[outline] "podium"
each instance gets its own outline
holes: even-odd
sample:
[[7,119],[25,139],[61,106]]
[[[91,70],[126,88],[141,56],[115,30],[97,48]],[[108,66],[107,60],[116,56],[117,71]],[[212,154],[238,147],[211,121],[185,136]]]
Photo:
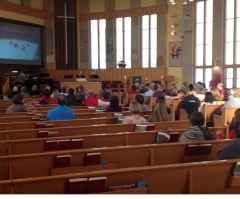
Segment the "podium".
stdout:
[[164,79],[166,83],[166,89],[170,89],[171,88],[171,84],[174,80],[174,76],[172,76],[168,75],[167,77],[166,75]]
[[91,82],[98,82],[99,80],[99,75],[95,74],[91,74],[90,77]]

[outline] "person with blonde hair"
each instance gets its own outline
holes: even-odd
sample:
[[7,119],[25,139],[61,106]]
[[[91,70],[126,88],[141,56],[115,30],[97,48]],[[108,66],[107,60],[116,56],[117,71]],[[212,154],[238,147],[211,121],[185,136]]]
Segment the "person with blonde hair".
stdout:
[[150,122],[155,122],[170,121],[171,119],[171,118],[168,113],[167,110],[166,102],[164,97],[158,97],[160,98],[158,102],[157,102],[153,112],[149,117],[147,121]]
[[145,118],[139,115],[139,114],[141,111],[141,107],[139,103],[135,101],[134,101],[130,103],[129,110],[132,115],[124,118],[122,122],[122,124],[130,124],[145,123],[147,122]]
[[223,100],[223,95],[222,97],[218,89],[216,88],[211,88],[210,91],[213,95],[213,96],[215,99],[215,101],[219,101]]

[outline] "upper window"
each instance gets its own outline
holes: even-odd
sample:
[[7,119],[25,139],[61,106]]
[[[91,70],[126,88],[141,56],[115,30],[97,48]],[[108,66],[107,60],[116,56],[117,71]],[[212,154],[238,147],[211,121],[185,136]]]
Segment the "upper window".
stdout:
[[196,27],[195,42],[195,82],[199,81],[205,83],[207,88],[208,88],[209,82],[212,78],[212,52],[213,30],[213,0],[203,0],[205,1],[200,1],[196,2],[196,19],[195,23]]
[[212,40],[213,36],[212,32],[213,28],[213,0],[208,0],[204,1],[201,1],[196,3],[196,37],[195,41],[196,45],[195,50],[195,57],[196,57],[195,61],[195,65],[198,66],[212,66]]
[[91,31],[91,69],[106,69],[106,41],[105,37],[106,21],[105,19],[100,19],[102,20],[92,20],[90,21]]
[[240,62],[240,55],[239,57],[240,49],[240,1],[238,0],[226,0],[226,4],[225,25],[225,63],[225,69],[226,87],[229,88],[235,87],[239,88],[240,86],[240,77],[238,73],[240,70],[239,66]]
[[125,18],[117,18],[116,21],[116,67],[118,62],[119,61],[125,61],[126,65],[126,68],[131,68],[131,17],[127,17]]
[[142,16],[142,67],[145,68],[156,68],[157,66],[157,15],[155,14],[151,15],[148,15]]

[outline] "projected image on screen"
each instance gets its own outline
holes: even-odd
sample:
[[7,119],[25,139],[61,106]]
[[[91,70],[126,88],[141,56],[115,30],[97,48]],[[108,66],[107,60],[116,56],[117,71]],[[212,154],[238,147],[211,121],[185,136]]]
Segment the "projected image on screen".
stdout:
[[0,63],[3,63],[10,64],[15,61],[19,61],[21,65],[25,62],[22,61],[27,61],[26,64],[37,64],[35,65],[41,64],[41,40],[41,29],[38,27],[27,26],[23,25],[0,22]]

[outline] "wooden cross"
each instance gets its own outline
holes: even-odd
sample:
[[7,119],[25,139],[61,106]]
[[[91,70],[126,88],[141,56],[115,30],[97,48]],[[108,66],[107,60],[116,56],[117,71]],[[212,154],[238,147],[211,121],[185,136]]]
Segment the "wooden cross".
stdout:
[[67,38],[68,38],[67,23],[67,19],[74,18],[76,17],[68,16],[67,15],[67,6],[65,1],[64,6],[64,16],[57,16],[57,18],[62,18],[64,19],[65,29],[65,46],[66,50],[65,51],[66,55],[66,59],[65,60],[67,65],[68,63],[68,43]]

